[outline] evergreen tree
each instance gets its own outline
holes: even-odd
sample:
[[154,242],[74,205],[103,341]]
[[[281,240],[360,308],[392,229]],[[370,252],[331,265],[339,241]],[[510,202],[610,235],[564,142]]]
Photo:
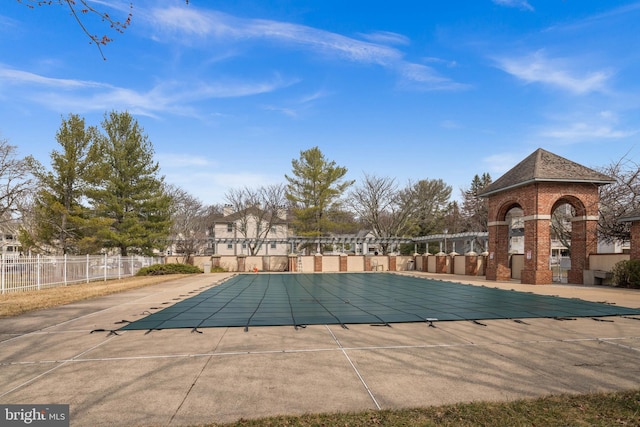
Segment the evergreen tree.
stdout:
[[414,235],[423,236],[441,232],[444,227],[444,218],[449,204],[452,191],[452,187],[444,182],[442,179],[423,179],[410,186],[405,192],[413,205],[413,211]]
[[85,193],[86,183],[85,179],[89,162],[88,154],[90,146],[96,135],[96,128],[85,126],[85,120],[77,115],[70,114],[67,120],[63,119],[60,127],[56,134],[56,140],[63,150],[50,152],[51,170],[47,171],[34,158],[29,158],[32,172],[38,181],[39,187],[33,202],[34,228],[31,232],[31,248],[47,252],[52,251],[63,254],[83,252],[88,253],[96,250],[96,239],[89,230],[96,227],[89,218],[87,207],[82,205],[82,199]]
[[340,198],[344,192],[354,181],[343,181],[347,168],[336,165],[335,161],[328,161],[317,146],[300,152],[300,159],[292,159],[292,176],[284,175],[288,182],[286,197],[292,205],[294,216],[294,227],[300,236],[319,236],[324,235],[334,227],[327,212],[338,210],[340,206]]
[[92,169],[92,186],[87,195],[96,216],[109,222],[109,226],[100,228],[98,236],[106,248],[117,248],[122,256],[134,253],[151,254],[154,249],[162,249],[170,232],[170,216],[171,198],[164,189],[163,177],[159,176],[159,164],[153,160],[154,151],[151,143],[136,120],[127,112],[110,112],[102,122],[103,134],[98,135],[96,143],[91,147],[90,156],[95,162]]
[[492,181],[491,177],[488,173],[484,173],[480,176],[476,174],[473,178],[470,188],[462,192],[462,204],[461,211],[466,223],[465,227],[465,231],[484,232],[488,230],[488,202],[486,198],[482,198],[478,196]]

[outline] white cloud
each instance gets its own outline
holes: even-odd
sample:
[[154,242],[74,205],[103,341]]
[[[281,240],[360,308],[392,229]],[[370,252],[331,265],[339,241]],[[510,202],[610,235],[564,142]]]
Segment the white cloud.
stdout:
[[555,119],[558,124],[553,125],[541,130],[538,134],[542,137],[551,139],[568,144],[590,140],[602,140],[623,139],[638,134],[639,130],[621,129],[619,124],[620,120],[616,112],[609,110],[605,110],[589,114],[573,114],[569,117],[559,117]]
[[342,58],[355,63],[373,64],[395,70],[404,78],[420,84],[422,89],[459,89],[460,85],[448,78],[440,75],[432,68],[425,65],[413,63],[403,58],[405,53],[387,44],[404,45],[409,44],[409,39],[399,34],[388,32],[376,32],[364,35],[362,40],[307,26],[270,20],[240,18],[216,11],[208,11],[191,7],[154,8],[149,19],[158,29],[158,39],[173,35],[184,45],[191,46],[199,42],[208,48],[215,42],[227,48],[233,42],[240,43],[257,40],[279,43],[283,46],[295,47],[299,49],[305,49],[310,53]]
[[448,67],[452,68],[457,66],[458,65],[456,61],[441,59],[443,58],[431,57],[426,57],[425,59],[424,57],[424,62],[428,63],[432,63],[443,64]]
[[293,118],[297,118],[299,113],[295,110],[291,108],[287,107],[283,107],[272,105],[264,105],[262,108],[265,110],[279,112],[285,115]]
[[578,94],[584,94],[599,91],[605,91],[606,84],[612,75],[610,71],[602,70],[587,72],[583,71],[586,67],[577,60],[573,60],[566,58],[548,58],[543,51],[538,51],[530,55],[522,57],[502,58],[497,59],[498,67],[504,71],[528,83],[541,83],[557,87]]
[[505,153],[501,154],[496,154],[488,156],[482,159],[483,163],[487,165],[488,171],[493,174],[502,174],[511,169],[515,165],[522,160],[522,156],[511,153]]
[[159,163],[168,170],[179,168],[204,167],[214,167],[218,165],[216,163],[212,163],[208,157],[179,153],[162,153],[155,155]]
[[492,0],[494,4],[507,7],[518,8],[522,10],[533,11],[535,10],[533,6],[526,0]]
[[200,82],[196,81],[178,82],[166,82],[158,84],[147,91],[139,91],[91,81],[52,78],[24,71],[7,68],[0,65],[0,86],[18,86],[22,96],[56,111],[65,110],[82,112],[89,111],[103,111],[113,109],[126,109],[137,114],[151,116],[163,112],[185,115],[194,115],[190,103],[208,99],[242,97],[271,92],[295,83],[297,81],[285,81],[277,75],[270,80],[249,82],[232,79],[221,79],[216,82]]
[[152,15],[153,22],[160,27],[162,34],[168,30],[182,37],[182,40],[192,42],[194,36],[200,37],[208,43],[215,39],[219,41],[259,39],[276,40],[306,47],[329,54],[335,54],[353,61],[387,65],[401,59],[401,53],[395,49],[380,44],[363,41],[306,26],[270,20],[238,18],[221,12],[182,7],[154,8]]
[[5,67],[0,64],[0,83],[7,85],[29,85],[34,84],[65,89],[90,88],[105,88],[110,86],[108,85],[96,82],[68,79],[51,78],[28,72]]
[[638,133],[638,131],[619,130],[607,124],[597,124],[582,122],[576,122],[563,127],[545,130],[540,135],[545,137],[570,141],[576,141],[592,139],[619,139],[628,137]]
[[2,15],[0,15],[0,32],[12,32],[16,31],[16,29],[20,28],[20,23],[16,20],[12,18]]
[[463,90],[468,88],[468,85],[456,82],[439,74],[432,68],[421,64],[409,63],[402,63],[398,68],[400,74],[404,80],[403,84],[406,87],[417,88],[414,83],[422,84],[422,87],[425,87],[431,90]]
[[410,45],[410,39],[403,35],[397,33],[384,31],[378,31],[371,33],[360,33],[361,37],[374,43],[402,45]]
[[325,91],[323,90],[319,90],[306,96],[304,96],[298,101],[302,104],[312,102],[319,99],[323,98],[330,95]]

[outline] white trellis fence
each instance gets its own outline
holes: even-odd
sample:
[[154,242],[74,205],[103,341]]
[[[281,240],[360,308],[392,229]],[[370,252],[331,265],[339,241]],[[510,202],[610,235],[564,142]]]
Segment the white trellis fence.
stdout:
[[61,256],[28,256],[10,257],[3,255],[0,259],[0,293],[4,294],[10,292],[36,290],[100,280],[117,279],[134,275],[143,267],[162,262],[162,258],[134,256],[127,257],[100,255],[72,256],[65,255]]

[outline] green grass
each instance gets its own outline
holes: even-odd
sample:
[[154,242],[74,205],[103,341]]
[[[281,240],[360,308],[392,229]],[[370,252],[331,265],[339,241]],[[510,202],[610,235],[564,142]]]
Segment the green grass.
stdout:
[[640,390],[622,392],[553,396],[508,402],[479,402],[413,409],[370,411],[358,413],[330,414],[311,414],[299,416],[283,416],[250,420],[242,420],[228,424],[206,424],[210,427],[231,426],[251,427],[256,426],[343,426],[356,427],[375,426],[474,427],[478,426],[533,427],[588,427],[640,426]]

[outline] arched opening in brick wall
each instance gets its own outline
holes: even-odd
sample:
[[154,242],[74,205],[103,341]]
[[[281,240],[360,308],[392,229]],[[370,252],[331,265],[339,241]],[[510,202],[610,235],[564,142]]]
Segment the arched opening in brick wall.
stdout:
[[585,217],[587,211],[583,203],[579,198],[572,196],[565,196],[558,199],[552,207],[551,212],[550,232],[551,244],[550,265],[552,272],[552,281],[559,283],[569,283],[569,277],[571,274],[581,276],[582,272],[571,272],[573,265],[584,266],[579,259],[580,253],[575,253],[576,259],[572,259],[572,241],[579,241],[587,239],[587,236],[581,236],[586,231],[580,227],[574,231],[574,224],[577,219]]
[[570,252],[571,266],[565,275],[568,283],[583,284],[583,270],[588,269],[588,256],[597,249],[596,229],[598,217],[599,186],[612,182],[611,178],[546,151],[539,149],[489,186],[480,196],[487,197],[489,206],[488,225],[488,256],[486,273],[489,280],[511,280],[511,269],[509,263],[509,241],[512,225],[507,216],[515,208],[522,209],[522,217],[524,265],[521,274],[521,283],[534,284],[550,284],[554,280],[551,268],[553,214],[564,206],[567,211],[566,219],[570,224]]
[[488,244],[489,248],[489,256],[488,265],[495,267],[489,269],[487,273],[494,280],[510,280],[512,276],[511,255],[515,253],[521,253],[523,247],[524,237],[524,232],[522,220],[523,215],[523,211],[522,207],[517,200],[506,200],[499,208],[493,222],[490,220],[490,227],[496,232],[488,235],[492,241]]

